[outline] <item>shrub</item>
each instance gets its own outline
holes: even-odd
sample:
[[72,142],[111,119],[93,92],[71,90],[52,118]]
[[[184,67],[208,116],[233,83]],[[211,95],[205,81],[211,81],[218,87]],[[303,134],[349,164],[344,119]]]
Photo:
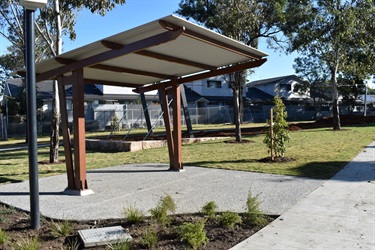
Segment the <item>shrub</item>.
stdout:
[[157,231],[154,227],[149,227],[151,228],[146,229],[142,236],[141,237],[141,242],[143,246],[149,249],[156,248],[158,244],[158,240]]
[[186,241],[190,244],[193,249],[197,249],[201,246],[205,246],[208,241],[204,228],[206,220],[201,220],[201,221],[193,223],[188,223],[186,222],[179,226],[178,228],[178,232],[182,241]]
[[288,123],[286,122],[287,114],[285,106],[281,98],[277,94],[274,98],[274,103],[275,105],[273,110],[274,116],[272,130],[271,134],[271,121],[268,121],[269,128],[266,134],[266,138],[262,141],[267,145],[269,154],[272,150],[276,157],[284,157],[286,150],[286,142],[290,140],[288,128]]
[[211,219],[214,218],[214,217],[216,213],[216,209],[218,208],[215,202],[213,201],[211,201],[207,203],[202,207],[202,213],[207,216]]
[[8,237],[7,233],[0,228],[0,244],[3,244],[7,242],[8,238]]
[[123,211],[126,220],[131,223],[139,223],[143,221],[145,216],[143,211],[139,209],[132,207],[134,206],[131,206],[124,208]]
[[72,231],[72,225],[69,221],[57,222],[52,221],[51,224],[51,229],[54,236],[59,237],[65,237],[69,236]]
[[151,214],[151,218],[155,220],[157,224],[162,225],[166,225],[170,224],[171,220],[168,215],[166,209],[160,205],[159,205],[153,209],[150,209],[149,211]]
[[39,237],[36,237],[32,239],[26,239],[21,242],[17,242],[14,246],[14,249],[17,250],[39,250],[40,248],[40,244],[38,238]]
[[170,195],[166,195],[165,197],[161,199],[161,206],[167,210],[167,211],[171,212],[175,212],[176,208],[176,205],[173,199]]
[[260,203],[258,199],[258,194],[257,196],[253,196],[251,192],[251,190],[249,190],[247,199],[246,204],[247,210],[244,215],[244,219],[246,223],[251,225],[264,226],[266,223],[267,225],[267,221],[264,217],[259,207]]
[[79,250],[80,248],[81,243],[79,242],[78,238],[73,239],[75,240],[69,240],[68,238],[68,246],[63,247],[62,249],[67,250]]
[[117,242],[119,243],[108,244],[106,248],[110,250],[130,250],[131,248],[131,244],[128,242]]
[[168,215],[168,211],[170,212],[174,212],[176,208],[176,207],[175,203],[170,195],[166,195],[165,197],[160,199],[156,207],[156,208],[148,210],[151,214],[151,218],[155,219],[158,224],[163,226],[169,224],[171,220]]
[[218,217],[218,221],[221,226],[226,226],[232,228],[236,225],[234,224],[241,224],[242,222],[241,216],[236,213],[229,211],[225,211]]

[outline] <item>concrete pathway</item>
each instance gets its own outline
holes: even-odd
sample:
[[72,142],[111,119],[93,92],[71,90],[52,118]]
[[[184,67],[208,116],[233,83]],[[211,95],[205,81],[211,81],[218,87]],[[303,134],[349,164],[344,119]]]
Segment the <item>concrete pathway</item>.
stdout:
[[321,186],[309,194],[289,210],[272,223],[243,242],[232,248],[233,250],[248,249],[262,250],[269,249],[375,249],[375,142],[367,147],[344,168],[331,179],[322,184]]
[[[92,220],[118,218],[123,218],[122,208],[130,205],[138,207],[148,214],[148,210],[155,207],[159,199],[167,194],[171,195],[177,206],[177,213],[191,213],[198,212],[206,202],[215,201],[220,210],[231,210],[244,213],[248,190],[252,191],[253,195],[259,194],[262,210],[269,214],[282,214],[295,204],[306,195],[321,185],[324,181],[320,180],[296,177],[207,168],[195,167],[186,167],[184,172],[174,172],[168,171],[169,166],[157,164],[141,164],[137,165],[126,165],[87,171],[88,183],[94,194],[86,196],[77,196],[67,195],[63,193],[67,183],[67,175],[61,175],[39,179],[40,201],[40,209],[43,216],[59,219],[84,220]],[[30,205],[29,196],[29,181],[4,185],[0,185],[0,201],[29,212]]]

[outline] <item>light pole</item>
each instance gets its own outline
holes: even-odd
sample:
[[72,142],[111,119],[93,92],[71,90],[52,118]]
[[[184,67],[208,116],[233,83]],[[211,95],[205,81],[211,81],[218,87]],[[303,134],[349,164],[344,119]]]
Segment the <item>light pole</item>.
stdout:
[[25,33],[26,47],[25,51],[26,73],[26,83],[27,105],[27,133],[28,139],[29,161],[29,171],[30,195],[31,228],[39,231],[40,225],[39,193],[38,180],[38,171],[37,148],[37,117],[36,112],[37,108],[36,103],[36,89],[35,66],[35,44],[34,13],[36,9],[44,7],[47,3],[47,0],[21,0],[20,4],[25,7]]

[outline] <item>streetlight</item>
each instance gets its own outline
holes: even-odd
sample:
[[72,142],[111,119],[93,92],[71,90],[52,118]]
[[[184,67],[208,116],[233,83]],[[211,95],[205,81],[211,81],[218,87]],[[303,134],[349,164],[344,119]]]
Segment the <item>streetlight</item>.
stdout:
[[38,230],[40,227],[40,219],[39,198],[38,175],[37,146],[37,117],[36,112],[37,108],[36,103],[36,89],[35,66],[35,44],[34,13],[36,9],[44,7],[47,3],[47,0],[21,0],[20,4],[25,7],[25,33],[26,47],[25,51],[26,73],[26,82],[27,104],[27,133],[28,139],[29,161],[29,171],[30,195],[31,228]]

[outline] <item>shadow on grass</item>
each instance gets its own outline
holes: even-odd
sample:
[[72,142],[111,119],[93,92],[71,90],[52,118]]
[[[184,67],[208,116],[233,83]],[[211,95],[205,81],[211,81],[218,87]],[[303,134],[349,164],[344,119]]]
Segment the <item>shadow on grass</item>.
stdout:
[[[221,165],[229,163],[241,164],[252,163],[256,162],[259,163],[258,167],[252,172],[263,173],[269,173],[273,172],[276,174],[285,173],[284,175],[310,178],[319,179],[331,179],[334,175],[336,180],[349,181],[370,181],[375,179],[375,165],[371,162],[351,162],[349,166],[353,173],[354,174],[342,176],[340,175],[335,175],[350,162],[343,161],[327,162],[311,162],[304,164],[300,166],[289,168],[287,167],[283,170],[277,169],[277,166],[288,164],[288,162],[284,163],[277,162],[273,163],[266,163],[269,164],[275,164],[275,171],[274,171],[268,167],[262,171],[262,163],[255,159],[247,159],[245,160],[229,161],[207,162],[209,161],[191,162],[185,162],[185,166],[186,165],[201,167],[207,167],[207,163],[211,165],[216,163]],[[235,170],[242,171],[246,171],[251,172],[253,170],[239,167],[239,168]],[[225,166],[220,168],[225,169]],[[365,172],[365,175],[360,173]],[[213,166],[208,168],[214,168]]]
[[17,183],[22,182],[22,180],[11,178],[5,177],[4,175],[0,175],[0,184],[7,183]]

